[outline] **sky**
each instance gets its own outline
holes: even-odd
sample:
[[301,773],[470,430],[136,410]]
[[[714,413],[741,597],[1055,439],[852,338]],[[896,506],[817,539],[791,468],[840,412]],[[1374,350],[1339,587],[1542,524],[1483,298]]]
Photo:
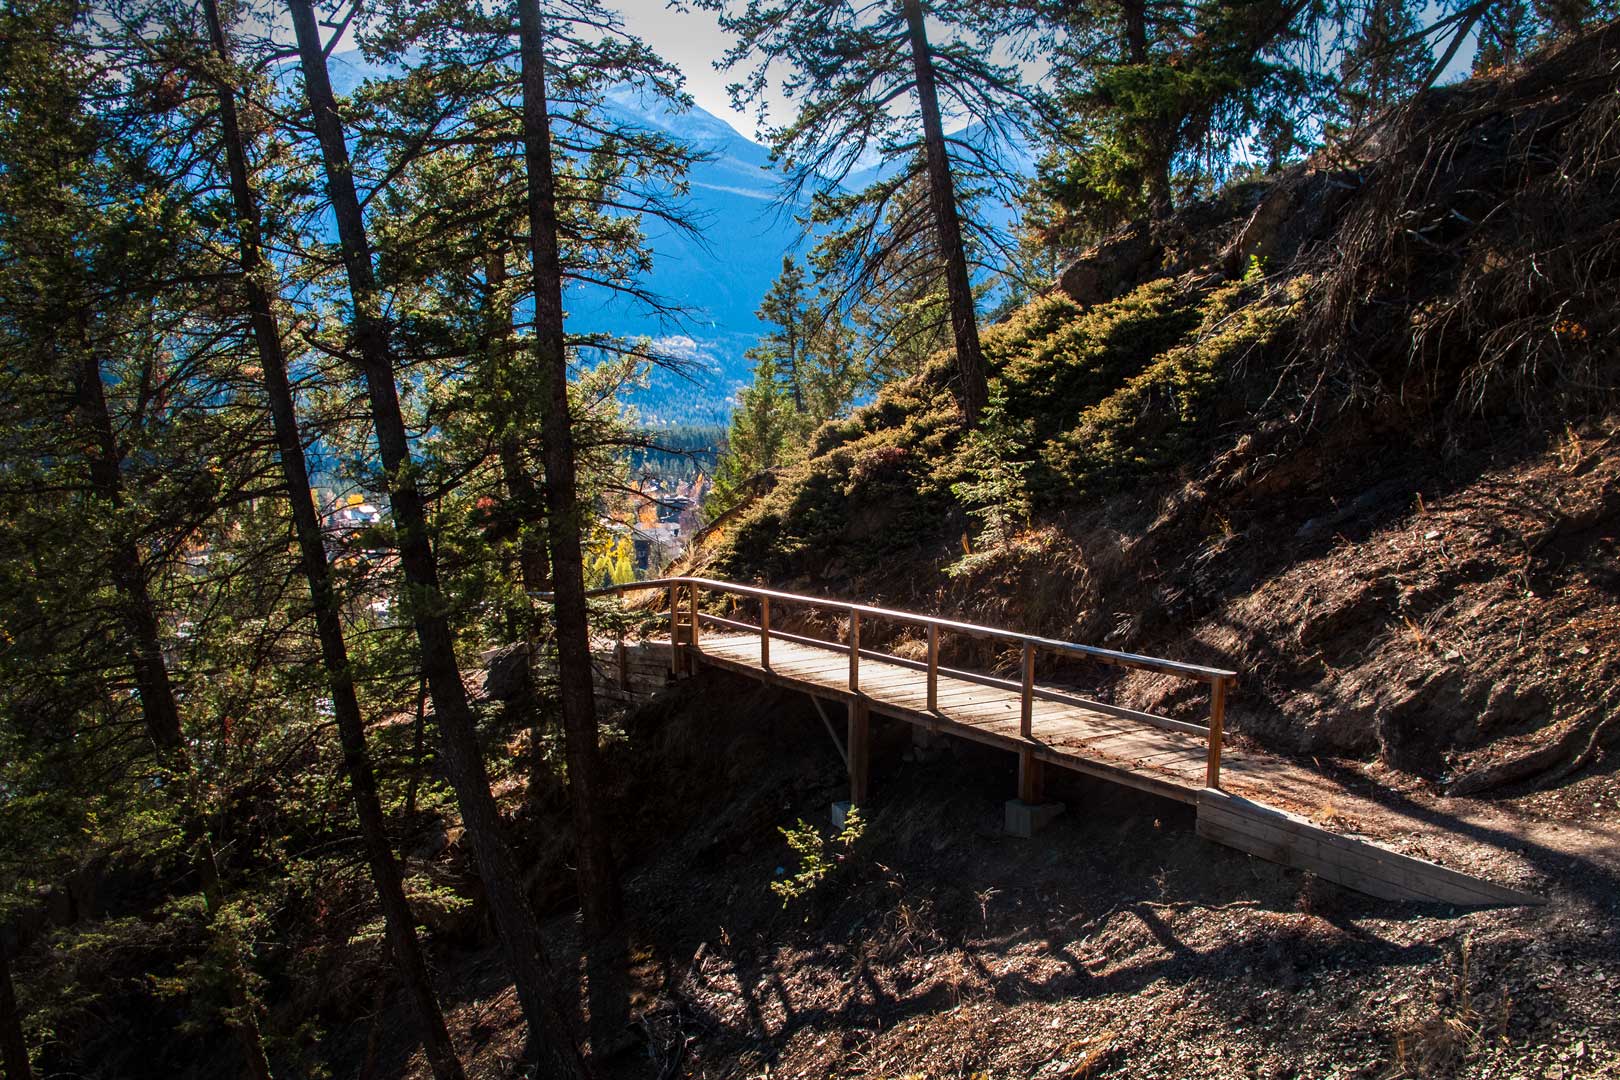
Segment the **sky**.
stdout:
[[[678,67],[685,76],[687,89],[697,106],[725,121],[744,136],[761,142],[753,112],[734,109],[726,87],[743,76],[742,68],[730,73],[715,70],[715,62],[722,58],[729,41],[713,12],[702,10],[681,10],[662,0],[609,0],[608,6],[622,13],[626,28],[654,49],[662,58]],[[768,95],[767,106],[771,119],[780,120],[788,115],[787,101],[778,91]],[[352,31],[346,32],[335,51],[344,52],[355,48]],[[319,13],[327,14],[333,6],[330,0],[317,0]],[[291,39],[282,16],[275,20],[283,25],[284,37]]]
[[[664,0],[608,0],[622,14],[626,27],[684,73],[687,90],[699,107],[730,124],[737,132],[756,141],[763,141],[754,113],[734,108],[726,87],[746,74],[743,68],[728,72],[716,70],[715,63],[722,58],[729,41],[714,12],[682,7],[681,0],[671,3]],[[1448,82],[1468,75],[1475,46],[1471,38],[1452,61],[1440,81]],[[791,103],[774,87],[766,101],[768,119],[779,122],[792,115]],[[1423,16],[1426,23],[1440,14],[1439,0],[1431,0]]]

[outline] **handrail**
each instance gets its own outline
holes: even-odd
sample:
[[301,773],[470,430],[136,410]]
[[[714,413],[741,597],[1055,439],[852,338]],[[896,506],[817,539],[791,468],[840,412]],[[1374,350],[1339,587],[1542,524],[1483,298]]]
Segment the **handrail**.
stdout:
[[[1012,630],[956,621],[939,617],[692,576],[679,576],[613,585],[586,591],[587,598],[638,591],[666,590],[672,587],[691,586],[738,595],[785,601],[832,609],[871,618],[913,623],[974,637],[1027,643],[1042,651],[1067,653],[1121,666],[1165,673],[1204,682],[1237,678],[1237,671],[1192,664],[1031,635]],[[551,599],[552,594],[539,592],[530,594],[538,599]]]
[[[1159,716],[1039,685],[1031,687],[1034,699],[1079,706],[1127,719],[1139,720],[1153,726],[1203,737],[1208,735],[1208,726]],[[937,654],[934,659],[936,677],[941,674],[950,678],[1004,690],[1021,691],[1021,682],[937,664]],[[928,671],[928,662],[862,647],[859,654],[863,658],[920,671]],[[785,641],[819,647],[845,654],[850,650],[848,644],[772,629],[769,636]],[[716,625],[737,630],[761,632],[759,624],[704,613],[703,617]],[[768,656],[763,665],[769,669]]]
[[[701,620],[746,627],[760,633],[762,667],[770,671],[769,643],[772,636],[799,641],[798,636],[772,630],[770,606],[773,600],[843,612],[849,615],[849,643],[822,642],[849,654],[849,692],[859,695],[859,662],[862,656],[882,655],[860,647],[861,623],[865,617],[928,627],[927,698],[930,712],[936,709],[939,630],[979,638],[1020,643],[1020,680],[1015,684],[1021,694],[1020,733],[1026,739],[1032,739],[1033,700],[1050,696],[1035,687],[1034,674],[1037,651],[1053,652],[1210,684],[1210,719],[1204,732],[1207,742],[1206,786],[1218,789],[1223,738],[1226,689],[1238,674],[1234,671],[1051,639],[1009,630],[915,613],[693,576],[677,576],[608,586],[585,591],[586,597],[617,596],[640,591],[668,592],[670,607],[672,662],[678,671],[687,664],[687,648],[700,652]],[[747,625],[699,612],[698,591],[703,590],[754,598],[761,601],[761,623]],[[681,641],[680,589],[688,589],[690,639]],[[1135,714],[1143,718],[1177,730],[1198,729],[1186,722]],[[535,599],[552,600],[554,593],[530,593]],[[1135,712],[1108,708],[1110,712]]]

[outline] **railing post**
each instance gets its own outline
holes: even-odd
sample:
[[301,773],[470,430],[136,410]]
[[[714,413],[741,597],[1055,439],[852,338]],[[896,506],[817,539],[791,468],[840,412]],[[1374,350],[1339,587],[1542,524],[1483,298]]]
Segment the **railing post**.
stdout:
[[1027,640],[1022,643],[1021,670],[1022,683],[1021,690],[1021,705],[1020,734],[1027,739],[1031,737],[1032,729],[1034,666],[1035,650],[1033,644]]
[[859,611],[851,611],[850,615],[849,638],[850,657],[849,666],[849,689],[853,692],[858,692],[859,688],[860,617]]
[[699,592],[698,587],[695,583],[689,586],[691,633],[691,644],[695,650],[699,647],[700,631],[699,600]]
[[931,622],[928,626],[927,677],[927,708],[930,713],[937,712],[938,639],[938,625]]
[[673,675],[680,675],[682,671],[682,661],[679,618],[679,599],[678,586],[672,585],[668,587],[669,605],[670,645],[670,670]]
[[771,616],[770,597],[766,596],[761,598],[761,640],[760,644],[761,652],[761,665],[764,670],[770,670],[770,632]]
[[1225,701],[1227,678],[1216,676],[1211,683],[1211,709],[1209,723],[1206,787],[1219,789],[1219,782],[1223,737]]

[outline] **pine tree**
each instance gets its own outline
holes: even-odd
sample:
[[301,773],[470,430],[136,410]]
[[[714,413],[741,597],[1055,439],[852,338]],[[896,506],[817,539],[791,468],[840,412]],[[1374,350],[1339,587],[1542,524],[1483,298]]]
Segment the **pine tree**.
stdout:
[[[212,950],[230,1003],[223,1013],[251,1076],[270,1077],[249,970],[217,855],[222,845],[210,814],[164,638],[165,614],[158,587],[173,570],[177,544],[251,484],[255,454],[220,402],[225,392],[211,370],[213,352],[190,335],[189,317],[208,275],[193,262],[198,234],[193,205],[167,181],[176,164],[161,127],[137,109],[109,114],[95,97],[119,86],[108,50],[91,41],[77,5],[41,3],[6,9],[1,57],[0,141],[6,156],[0,174],[0,336],[13,384],[29,392],[6,398],[8,451],[28,455],[3,470],[47,513],[62,512],[71,522],[68,573],[81,574],[77,597],[36,610],[39,637],[106,642],[93,653],[108,665],[122,660],[163,800],[201,890]],[[229,462],[207,451],[221,442],[244,451]],[[96,673],[107,693],[122,680],[110,670]]]
[[[546,580],[551,604],[587,958],[593,1047],[602,1054],[623,1041],[628,1022],[623,914],[605,819],[583,592],[585,551],[606,543],[594,512],[600,493],[623,468],[610,454],[630,441],[611,391],[631,379],[650,350],[590,328],[564,325],[560,292],[567,285],[586,282],[662,311],[665,303],[639,284],[649,258],[640,225],[644,216],[686,230],[664,192],[676,193],[692,152],[658,133],[617,121],[603,108],[608,90],[631,88],[679,109],[678,74],[624,29],[616,13],[595,4],[541,6],[537,42],[526,45],[524,25],[457,11],[402,8],[365,28],[361,38],[381,55],[409,63],[406,77],[372,95],[388,108],[379,135],[407,148],[432,146],[414,162],[388,165],[401,178],[437,176],[426,210],[385,195],[390,258],[381,267],[394,296],[412,296],[413,334],[431,326],[451,352],[463,347],[472,361],[446,383],[436,449],[458,459],[445,470],[461,484],[476,473],[491,441],[513,513],[491,517],[491,526],[507,535],[515,522],[522,565],[533,565],[533,538],[544,534]],[[533,102],[516,125],[513,109],[490,108],[489,100]],[[586,354],[613,357],[571,378],[570,368]],[[534,313],[526,328],[512,317],[528,301]]]
[[272,287],[276,274],[263,253],[259,209],[249,172],[246,145],[239,121],[232,58],[216,0],[202,0],[215,74],[219,122],[227,161],[226,173],[234,207],[242,286],[250,316],[252,334],[268,400],[303,570],[309,591],[354,803],[384,918],[395,966],[415,1009],[427,1059],[437,1080],[455,1080],[465,1075],[455,1055],[429,975],[384,821],[338,605],[337,595],[311,487]]
[[413,594],[409,610],[419,644],[421,667],[434,702],[444,763],[456,793],[528,1025],[532,1048],[542,1055],[545,1074],[557,1077],[581,1075],[585,1069],[566,1022],[556,1008],[550,970],[534,916],[519,887],[519,874],[505,841],[455,654],[453,633],[441,607],[438,563],[430,543],[427,514],[399,400],[388,329],[384,321],[374,265],[337,102],[327,73],[325,47],[310,0],[289,0],[310,114],[318,137],[353,307],[353,335],[368,394],[397,529],[400,560]]
[[1420,31],[1424,5],[1411,0],[1355,0],[1343,15],[1343,22],[1350,28],[1351,44],[1341,59],[1337,109],[1344,127],[1353,130],[1390,107],[1408,98],[1421,84],[1434,62],[1428,43]]
[[773,377],[780,380],[793,410],[802,413],[806,408],[807,364],[805,354],[811,329],[809,308],[806,297],[806,279],[802,269],[791,255],[784,255],[781,272],[763,298],[756,315],[771,328],[762,337],[755,352],[768,352],[773,360]]
[[569,368],[564,324],[562,264],[550,114],[547,103],[548,72],[547,31],[539,0],[518,0],[522,86],[523,141],[533,282],[534,321],[533,356],[544,383],[540,407],[546,482],[548,541],[552,572],[559,690],[576,840],[576,855],[587,952],[593,1049],[603,1057],[620,1046],[628,1023],[628,950],[624,937],[621,889],[604,821],[605,809],[584,571],[584,535],[590,507],[578,500],[575,436],[568,392]]
[[1027,51],[1049,57],[1065,119],[1054,131],[1051,151],[1041,160],[1029,200],[1052,245],[1071,250],[1131,219],[1165,217],[1185,198],[1223,180],[1237,163],[1229,148],[1241,139],[1257,144],[1269,160],[1281,162],[1297,151],[1298,115],[1315,107],[1322,83],[1297,48],[1308,37],[1316,8],[1289,0],[1167,2],[1163,0],[1079,0],[1051,6],[1037,0],[998,0],[982,16],[1006,36],[1019,39]]
[[[774,155],[788,175],[787,199],[812,198],[812,221],[839,228],[844,237],[826,258],[843,274],[846,300],[877,281],[876,267],[921,231],[930,230],[934,241],[927,257],[944,279],[957,368],[956,397],[968,424],[975,422],[988,394],[970,266],[970,234],[984,232],[962,218],[966,192],[1006,179],[997,153],[1026,132],[1034,99],[1012,67],[991,62],[989,44],[965,35],[963,10],[947,3],[786,0],[732,7],[719,0],[704,4],[721,12],[721,24],[739,39],[726,56],[730,67],[758,61],[738,92],[739,102],[762,101],[775,65],[787,67],[782,85],[799,104],[796,117],[767,134]],[[876,153],[891,171],[858,193],[843,192],[842,185]],[[889,212],[899,194],[916,178],[924,178],[927,200],[897,221]],[[972,116],[987,124],[978,140],[944,135],[947,117]]]
[[11,973],[10,956],[4,928],[0,926],[0,1065],[4,1068],[5,1080],[32,1080],[33,1073]]
[[707,504],[709,514],[718,514],[743,501],[756,490],[756,483],[762,476],[784,463],[784,447],[790,431],[801,414],[794,406],[780,379],[774,350],[751,350],[748,355],[754,359],[753,380],[742,392],[727,435],[725,450],[721,455]]

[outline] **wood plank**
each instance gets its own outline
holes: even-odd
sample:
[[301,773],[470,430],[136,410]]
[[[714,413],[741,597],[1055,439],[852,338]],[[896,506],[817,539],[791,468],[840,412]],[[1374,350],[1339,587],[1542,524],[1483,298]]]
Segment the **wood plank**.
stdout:
[[1093,716],[1077,713],[1066,717],[1045,719],[1036,723],[1034,730],[1036,739],[1047,742],[1059,742],[1072,738],[1087,742],[1105,740],[1123,736],[1139,740],[1142,746],[1156,750],[1173,749],[1202,753],[1202,744],[1189,743],[1173,738],[1165,738],[1167,733],[1148,727],[1102,721]]
[[1033,751],[1036,757],[1050,764],[1169,799],[1196,805],[1197,791],[1188,785],[1168,782],[1157,775],[1123,769],[1103,761],[1056,753],[1037,747]]
[[[1295,837],[1319,850],[1323,858],[1336,859],[1367,868],[1379,865],[1393,868],[1391,874],[1406,875],[1426,891],[1453,890],[1460,896],[1472,896],[1479,902],[1522,902],[1531,895],[1486,881],[1420,858],[1390,849],[1361,838],[1341,835],[1270,807],[1260,807],[1260,812],[1253,812],[1257,805],[1244,800],[1245,808],[1239,809],[1210,800],[1205,815],[1256,835],[1266,832]],[[1382,871],[1371,870],[1384,876]]]
[[[845,662],[835,655],[823,654],[819,656],[788,655],[783,656],[779,653],[773,656],[772,668],[776,670],[796,672],[811,680],[823,680],[847,689],[843,674]],[[750,657],[745,661],[757,665],[757,661]]]
[[[936,702],[941,705],[968,699],[983,693],[984,686],[959,680],[940,679],[936,689]],[[928,706],[926,686],[922,679],[914,679],[897,685],[896,690],[910,700],[915,700],[920,708],[926,710]],[[919,673],[908,673],[914,677]]]
[[1370,875],[1355,873],[1348,868],[1308,857],[1280,836],[1267,839],[1255,838],[1222,822],[1200,815],[1195,829],[1200,837],[1278,864],[1310,872],[1368,895],[1387,900],[1440,902],[1435,898],[1414,889],[1399,886]]
[[1532,894],[1509,888],[1359,838],[1340,835],[1277,809],[1207,789],[1199,797],[1199,832],[1275,861],[1295,865],[1370,894],[1395,899],[1415,899],[1471,906],[1544,902]]
[[1102,753],[1118,757],[1152,759],[1167,756],[1202,755],[1202,747],[1191,747],[1161,739],[1153,729],[1119,729],[1081,723],[1076,724],[1052,725],[1053,730],[1045,731],[1038,724],[1035,739],[1053,746],[1070,748],[1078,752]]

